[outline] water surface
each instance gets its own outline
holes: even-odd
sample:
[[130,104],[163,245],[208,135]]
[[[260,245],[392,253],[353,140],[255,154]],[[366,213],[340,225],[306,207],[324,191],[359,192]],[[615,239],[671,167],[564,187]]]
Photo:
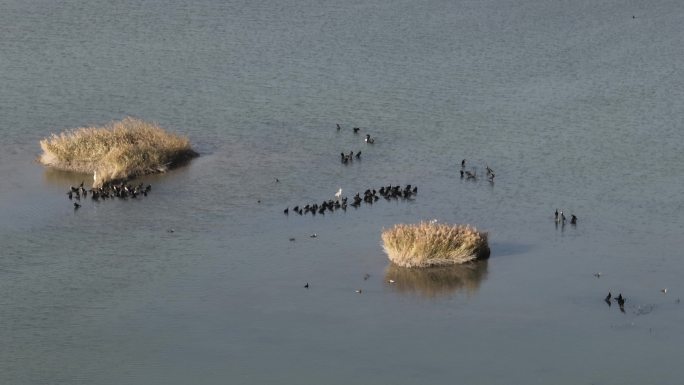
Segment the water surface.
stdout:
[[[679,2],[495,1],[222,2],[208,0],[189,3],[150,1],[83,2],[71,1],[0,1],[0,245],[0,382],[11,384],[256,384],[443,383],[492,384],[679,384],[684,373],[679,362],[684,341],[681,274],[684,224],[682,129],[682,6]],[[49,171],[36,163],[39,139],[62,130],[129,116],[153,120],[172,131],[188,135],[202,156],[184,168],[143,180],[154,188],[145,200],[87,202],[76,212],[65,194],[69,186],[91,177]],[[471,271],[434,274],[394,270],[382,252],[379,235],[384,227],[434,218],[446,222],[472,224],[490,233],[492,258]],[[418,185],[418,196],[411,202],[386,202],[321,216],[283,215],[283,208],[330,199],[339,187],[347,196],[385,184]],[[486,164],[496,171],[495,183],[462,181],[457,174],[463,158],[483,175]],[[554,226],[552,213],[557,208],[579,216],[578,226]],[[624,312],[601,301],[608,291],[628,297]],[[339,152],[362,151],[362,159],[346,166],[339,163]],[[366,132],[377,138],[373,147],[362,142]]]

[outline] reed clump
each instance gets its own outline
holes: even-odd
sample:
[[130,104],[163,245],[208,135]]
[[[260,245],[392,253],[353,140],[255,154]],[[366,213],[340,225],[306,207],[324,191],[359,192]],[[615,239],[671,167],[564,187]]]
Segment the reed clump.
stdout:
[[382,238],[384,250],[392,262],[403,267],[420,267],[443,266],[459,264],[478,259],[485,259],[489,257],[490,251],[488,244],[488,234],[468,225],[453,225],[438,223],[434,221],[424,221],[417,224],[398,224],[391,228],[383,231]]
[[39,142],[43,152],[39,158],[39,163],[62,170],[94,174],[94,187],[99,187],[108,182],[127,179],[147,174],[162,172],[181,164],[198,155],[191,147],[189,139],[166,131],[155,123],[131,117],[127,117],[119,121],[113,121],[103,126],[84,127],[68,130],[59,134],[53,134]]

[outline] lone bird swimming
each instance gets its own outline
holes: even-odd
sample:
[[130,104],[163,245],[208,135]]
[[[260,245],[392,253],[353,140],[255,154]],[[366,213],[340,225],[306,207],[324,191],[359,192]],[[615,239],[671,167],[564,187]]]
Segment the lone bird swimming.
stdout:
[[626,299],[622,296],[621,292],[615,299],[617,302],[620,308],[621,312],[625,313],[624,306]]

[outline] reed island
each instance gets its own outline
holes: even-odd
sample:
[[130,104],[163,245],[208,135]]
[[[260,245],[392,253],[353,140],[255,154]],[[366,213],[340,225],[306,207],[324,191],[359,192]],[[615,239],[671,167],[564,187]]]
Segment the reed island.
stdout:
[[103,126],[82,127],[68,130],[59,134],[53,134],[39,142],[43,151],[39,158],[40,163],[60,170],[94,174],[93,187],[100,187],[108,183],[126,180],[148,174],[164,172],[174,167],[178,166],[199,155],[192,148],[187,137],[168,132],[155,123],[131,117],[127,117],[118,121],[113,121]]
[[383,231],[381,236],[384,250],[392,262],[399,266],[412,268],[417,267],[421,268],[454,265],[480,259],[487,259],[491,253],[488,244],[488,234],[468,225],[452,225],[440,223],[433,221],[424,221],[417,224],[398,224],[391,228]]

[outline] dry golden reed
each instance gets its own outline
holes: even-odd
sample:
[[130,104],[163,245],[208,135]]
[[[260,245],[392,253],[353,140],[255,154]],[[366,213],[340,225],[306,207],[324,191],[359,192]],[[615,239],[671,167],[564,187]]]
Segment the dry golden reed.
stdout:
[[85,127],[68,130],[59,134],[53,134],[39,142],[43,152],[39,159],[40,163],[60,170],[96,174],[93,186],[98,187],[107,182],[126,179],[152,173],[163,172],[198,155],[191,147],[188,138],[167,132],[155,123],[129,117],[119,121],[113,121],[104,126],[94,127]]
[[439,223],[435,221],[424,221],[413,225],[399,224],[382,232],[383,247],[390,260],[397,265],[405,267],[420,267],[441,266],[465,263],[472,260],[488,258],[490,253],[486,232],[481,232],[469,225],[451,225]]

